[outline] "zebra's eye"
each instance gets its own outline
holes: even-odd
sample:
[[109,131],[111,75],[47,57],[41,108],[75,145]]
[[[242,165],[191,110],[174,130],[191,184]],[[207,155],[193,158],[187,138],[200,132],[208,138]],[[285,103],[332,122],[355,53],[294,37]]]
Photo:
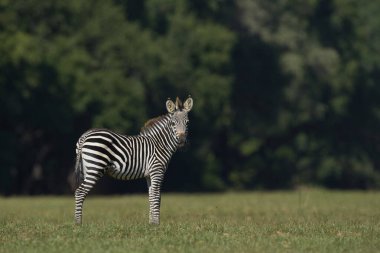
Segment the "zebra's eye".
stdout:
[[175,126],[175,122],[172,121],[171,124],[172,128],[173,127]]

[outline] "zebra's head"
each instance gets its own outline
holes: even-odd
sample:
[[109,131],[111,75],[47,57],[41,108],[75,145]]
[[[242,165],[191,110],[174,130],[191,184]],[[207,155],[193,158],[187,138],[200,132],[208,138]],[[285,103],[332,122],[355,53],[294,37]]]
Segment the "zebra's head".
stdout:
[[188,129],[188,112],[192,109],[193,103],[193,99],[189,96],[183,104],[180,99],[177,97],[175,104],[172,100],[168,99],[166,102],[166,106],[167,110],[171,116],[170,119],[170,126],[177,142],[179,147],[183,147],[185,145],[187,137]]

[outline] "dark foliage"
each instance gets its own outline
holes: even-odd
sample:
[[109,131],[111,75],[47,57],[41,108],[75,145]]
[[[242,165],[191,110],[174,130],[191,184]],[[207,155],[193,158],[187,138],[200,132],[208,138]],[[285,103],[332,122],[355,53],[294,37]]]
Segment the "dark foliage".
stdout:
[[[194,99],[194,109],[191,113],[189,144],[185,151],[175,155],[170,165],[164,187],[166,191],[217,191],[229,189],[261,189],[292,188],[307,184],[346,189],[353,188],[367,189],[380,187],[380,85],[380,35],[378,31],[380,3],[373,1],[283,1],[245,0],[223,1],[156,0],[134,1],[125,0],[103,1],[98,0],[38,1],[34,0],[0,2],[0,194],[56,194],[69,193],[74,169],[75,143],[82,132],[92,127],[105,127],[131,135],[137,134],[145,121],[164,113],[166,97],[185,97],[190,93]],[[117,182],[105,179],[97,186],[96,193],[113,193],[145,191],[145,182]]]

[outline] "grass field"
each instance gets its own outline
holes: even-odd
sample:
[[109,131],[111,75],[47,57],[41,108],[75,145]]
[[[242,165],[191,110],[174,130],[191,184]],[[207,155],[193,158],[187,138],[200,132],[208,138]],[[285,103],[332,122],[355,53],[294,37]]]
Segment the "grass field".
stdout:
[[189,195],[181,194],[162,194],[161,225],[157,226],[148,225],[147,196],[141,195],[102,197],[90,196],[85,203],[83,224],[81,227],[73,225],[73,199],[68,197],[32,197],[0,198],[0,252],[185,252],[360,252],[380,252],[380,192],[338,192],[318,190],[303,190],[295,192],[263,192]]

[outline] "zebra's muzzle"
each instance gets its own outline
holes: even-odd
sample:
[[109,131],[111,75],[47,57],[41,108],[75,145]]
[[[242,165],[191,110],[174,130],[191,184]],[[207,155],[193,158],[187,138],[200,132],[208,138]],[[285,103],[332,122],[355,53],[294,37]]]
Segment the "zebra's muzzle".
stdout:
[[186,143],[186,135],[184,134],[179,134],[178,139],[178,145],[179,147],[183,147]]

